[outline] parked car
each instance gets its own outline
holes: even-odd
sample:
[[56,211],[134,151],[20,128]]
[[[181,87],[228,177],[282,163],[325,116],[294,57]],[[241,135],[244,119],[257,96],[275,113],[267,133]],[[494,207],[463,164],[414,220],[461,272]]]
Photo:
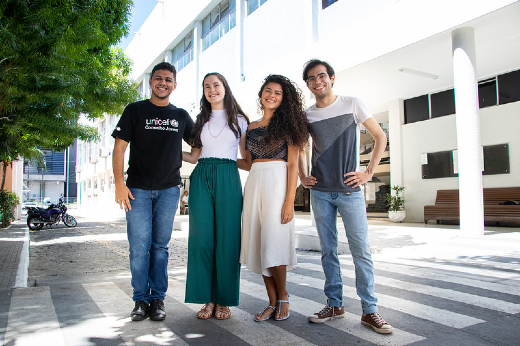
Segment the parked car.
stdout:
[[26,215],[27,213],[27,209],[31,207],[40,207],[42,206],[38,203],[34,201],[28,201],[23,203],[22,204],[22,215]]

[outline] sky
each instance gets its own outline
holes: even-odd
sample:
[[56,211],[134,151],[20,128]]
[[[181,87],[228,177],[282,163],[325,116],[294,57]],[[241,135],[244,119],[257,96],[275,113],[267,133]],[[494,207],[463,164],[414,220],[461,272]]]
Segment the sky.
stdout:
[[158,1],[154,0],[133,0],[134,5],[131,11],[130,21],[130,25],[129,35],[125,38],[122,39],[118,46],[125,50],[128,45],[135,35],[135,34],[139,29],[151,12],[155,7]]

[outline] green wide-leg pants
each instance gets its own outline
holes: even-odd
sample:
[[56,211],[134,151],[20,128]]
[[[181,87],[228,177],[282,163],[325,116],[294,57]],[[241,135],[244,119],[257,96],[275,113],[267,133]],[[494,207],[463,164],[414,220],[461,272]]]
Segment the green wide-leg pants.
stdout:
[[226,306],[237,306],[239,301],[240,266],[239,261],[241,236],[242,188],[236,162],[228,159],[204,158],[199,160],[190,178],[188,260],[185,302],[204,304],[210,302]]

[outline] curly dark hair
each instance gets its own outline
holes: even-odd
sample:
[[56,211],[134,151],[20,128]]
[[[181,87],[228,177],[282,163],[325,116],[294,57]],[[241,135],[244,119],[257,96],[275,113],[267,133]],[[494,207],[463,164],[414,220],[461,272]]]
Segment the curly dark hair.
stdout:
[[[224,104],[229,128],[231,129],[237,138],[239,138],[242,131],[238,123],[238,117],[241,116],[245,118],[248,124],[250,122],[248,117],[243,111],[233,95],[227,81],[224,76],[217,72],[213,72],[205,75],[202,82],[202,86],[204,87],[204,80],[208,77],[212,75],[217,77],[225,88]],[[202,95],[200,103],[200,113],[197,117],[192,130],[190,143],[193,147],[200,148],[202,147],[201,136],[202,129],[205,123],[209,121],[212,109],[210,102],[206,99],[205,95]]]
[[305,113],[304,98],[300,89],[297,85],[285,76],[272,74],[265,78],[258,94],[258,108],[263,111],[263,105],[261,101],[262,92],[268,83],[276,83],[280,85],[282,89],[282,101],[279,107],[275,111],[269,122],[266,132],[266,141],[271,141],[286,140],[289,145],[297,145],[302,148],[307,145],[309,137],[309,124]]

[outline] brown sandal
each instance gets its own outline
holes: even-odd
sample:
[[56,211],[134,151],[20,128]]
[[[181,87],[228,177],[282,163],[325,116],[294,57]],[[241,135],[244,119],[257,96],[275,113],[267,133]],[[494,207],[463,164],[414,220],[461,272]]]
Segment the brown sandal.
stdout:
[[231,312],[229,308],[230,307],[219,305],[217,303],[217,307],[215,313],[215,317],[219,320],[223,320],[227,319],[231,316]]
[[204,305],[203,306],[199,312],[197,312],[197,318],[202,319],[208,319],[212,317],[215,311],[215,304],[213,303],[208,303]]

